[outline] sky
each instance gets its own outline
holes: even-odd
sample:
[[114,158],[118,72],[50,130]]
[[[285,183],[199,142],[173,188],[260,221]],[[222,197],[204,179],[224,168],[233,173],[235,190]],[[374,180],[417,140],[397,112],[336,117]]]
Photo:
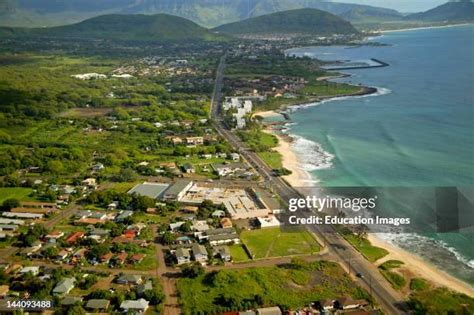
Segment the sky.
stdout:
[[356,3],[360,4],[364,4],[395,9],[401,12],[414,12],[425,11],[447,2],[449,0],[333,0],[333,2]]

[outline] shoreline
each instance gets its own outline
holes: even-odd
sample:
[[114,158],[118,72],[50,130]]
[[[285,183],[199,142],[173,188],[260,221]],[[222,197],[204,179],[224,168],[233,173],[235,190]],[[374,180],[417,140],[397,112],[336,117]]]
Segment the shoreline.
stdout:
[[383,34],[386,33],[400,32],[411,31],[422,30],[429,29],[448,28],[460,26],[470,25],[474,24],[474,23],[461,23],[459,24],[453,24],[434,26],[427,26],[413,27],[397,29],[387,30],[383,30],[375,31]]
[[389,254],[375,262],[377,266],[388,260],[399,260],[405,263],[402,267],[406,269],[415,275],[425,279],[437,286],[443,286],[455,291],[474,297],[474,289],[468,284],[443,271],[415,254],[407,251],[392,244],[378,237],[374,234],[369,234],[368,239],[372,245],[383,248],[389,252]]
[[[368,239],[372,245],[383,248],[390,253],[373,264],[377,266],[390,259],[400,260],[404,262],[403,268],[407,270],[414,275],[425,279],[437,286],[442,286],[457,292],[463,293],[474,298],[474,289],[468,284],[443,271],[415,254],[398,247],[378,237],[374,234],[369,234]],[[264,131],[277,137],[278,141],[278,146],[273,149],[282,155],[282,163],[284,167],[292,171],[292,175],[282,176],[286,181],[295,188],[300,187],[312,187],[316,179],[308,172],[301,168],[299,159],[293,148],[288,136],[282,135],[270,128],[266,128]],[[275,111],[265,111],[262,116],[267,117],[281,115]]]

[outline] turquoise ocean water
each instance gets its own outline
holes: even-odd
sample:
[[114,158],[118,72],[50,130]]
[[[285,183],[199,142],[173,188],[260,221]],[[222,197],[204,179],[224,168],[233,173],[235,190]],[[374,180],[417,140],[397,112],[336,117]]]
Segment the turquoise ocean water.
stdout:
[[[303,166],[324,186],[399,186],[403,187],[430,186],[474,186],[474,25],[389,33],[371,40],[384,43],[390,46],[362,46],[357,48],[337,47],[311,47],[292,49],[288,53],[300,56],[304,55],[326,60],[360,60],[374,58],[387,62],[390,67],[367,69],[345,70],[351,77],[339,80],[379,88],[378,94],[366,97],[337,99],[307,106],[296,107],[290,115],[293,123],[288,125],[288,132],[296,137],[294,148],[305,162]],[[386,234],[381,236],[395,244],[418,254],[442,269],[474,286],[474,233],[403,234],[402,235]]]

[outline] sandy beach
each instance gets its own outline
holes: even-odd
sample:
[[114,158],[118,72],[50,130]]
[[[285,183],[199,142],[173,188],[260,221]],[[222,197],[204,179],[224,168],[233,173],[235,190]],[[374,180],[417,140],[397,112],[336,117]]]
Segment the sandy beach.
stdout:
[[380,33],[387,33],[398,32],[413,31],[426,29],[430,29],[445,28],[469,25],[473,23],[462,23],[460,24],[451,24],[447,25],[431,26],[424,26],[408,28],[396,29],[391,30],[387,30],[377,31]]
[[[383,248],[387,250],[390,254],[376,262],[377,265],[391,259],[401,260],[405,263],[404,268],[414,275],[427,279],[437,286],[443,286],[468,295],[474,297],[474,288],[446,273],[415,255],[397,247],[377,237],[371,233],[368,238],[371,243],[375,246]],[[278,146],[274,149],[281,154],[284,167],[292,171],[291,175],[282,177],[294,187],[307,187],[314,186],[314,180],[308,172],[301,168],[298,157],[292,148],[290,140],[286,137],[281,135],[269,128],[264,131],[276,136],[279,141]],[[277,111],[258,112],[257,115],[264,117],[268,117],[280,115]]]
[[474,288],[473,288],[467,284],[440,270],[436,267],[425,261],[416,255],[399,248],[382,240],[373,234],[369,234],[368,238],[371,243],[375,246],[383,248],[387,250],[390,254],[377,261],[377,265],[392,259],[403,261],[405,264],[405,268],[415,275],[426,279],[439,286],[444,286],[456,291],[461,292],[474,298]]
[[[309,187],[314,185],[314,181],[309,173],[303,169],[301,167],[297,156],[291,147],[291,143],[285,138],[274,131],[270,129],[266,129],[265,131],[277,137],[278,139],[278,146],[274,150],[281,154],[282,158],[282,163],[284,167],[292,171],[292,174],[282,177],[294,187]],[[273,114],[269,113],[266,115],[280,115],[274,111]]]

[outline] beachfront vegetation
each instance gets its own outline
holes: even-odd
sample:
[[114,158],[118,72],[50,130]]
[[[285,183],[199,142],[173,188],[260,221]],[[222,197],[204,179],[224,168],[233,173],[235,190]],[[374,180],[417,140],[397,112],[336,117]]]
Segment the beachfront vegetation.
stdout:
[[393,269],[396,269],[400,267],[404,264],[402,261],[396,260],[388,260],[379,266],[379,270],[381,273],[387,280],[392,286],[395,289],[399,290],[405,287],[406,284],[406,280],[404,276],[398,272],[397,271],[393,271]]
[[283,310],[293,309],[307,305],[315,301],[328,298],[332,299],[343,296],[350,296],[356,299],[360,298],[369,299],[368,294],[354,283],[337,263],[321,261],[310,263],[295,261],[290,264],[271,267],[253,268],[238,270],[223,270],[202,275],[192,279],[179,279],[177,283],[183,314],[221,313],[229,311],[241,311],[258,307],[279,305]]
[[379,247],[373,246],[367,238],[365,234],[358,234],[352,233],[349,229],[345,228],[338,228],[344,238],[353,246],[370,262],[374,262],[388,255],[388,251],[384,249]]
[[250,252],[254,259],[258,259],[272,257],[276,257],[313,254],[319,251],[320,247],[316,240],[308,231],[300,229],[282,229],[278,227],[246,231],[244,231],[240,234],[243,243],[244,243]]
[[468,296],[464,294],[454,292],[446,288],[438,288],[434,289],[430,289],[417,291],[411,294],[407,304],[415,315],[419,315],[432,314],[436,315],[447,314],[455,314],[464,315],[472,314],[472,310],[474,310],[474,298]]
[[410,282],[410,290],[413,291],[419,291],[426,290],[430,288],[430,285],[428,281],[422,278],[412,278]]

